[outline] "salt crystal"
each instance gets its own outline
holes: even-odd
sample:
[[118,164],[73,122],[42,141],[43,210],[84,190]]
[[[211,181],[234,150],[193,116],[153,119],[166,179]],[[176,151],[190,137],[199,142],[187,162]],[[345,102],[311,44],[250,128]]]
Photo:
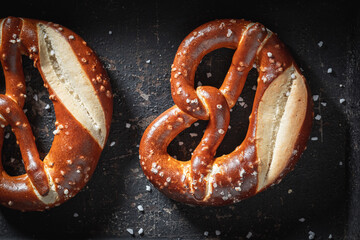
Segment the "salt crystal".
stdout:
[[332,71],[332,68],[328,68],[327,71],[327,73],[332,73],[333,69]]
[[138,231],[138,234],[141,235],[144,233],[143,227],[142,229],[141,227]]
[[134,233],[133,229],[129,228],[126,229],[129,234],[133,235]]
[[300,217],[299,222],[305,222],[305,218],[301,218]]
[[317,101],[319,99],[319,95],[313,95],[313,101]]
[[125,127],[128,128],[132,127],[131,126],[131,124],[130,123],[126,123]]
[[252,232],[248,232],[248,234],[246,236],[247,239],[250,239],[252,236]]
[[319,47],[322,47],[323,45],[323,41],[319,41],[318,44]]
[[137,207],[140,212],[143,212],[144,210],[143,206],[142,205],[138,205]]
[[209,78],[213,75],[209,72],[207,73],[206,74],[207,78]]
[[4,137],[5,139],[9,139],[10,137],[10,133],[6,133]]
[[150,58],[149,60],[146,60],[147,65],[148,64],[151,63],[151,62]]
[[346,100],[342,98],[339,100],[340,104],[344,103]]
[[315,233],[311,231],[308,232],[309,236],[308,238],[310,239],[314,239],[315,235]]
[[114,146],[116,143],[115,141],[114,141],[110,143],[110,147]]
[[220,230],[216,230],[215,233],[217,236],[221,235],[221,231]]
[[321,119],[321,115],[317,114],[315,117],[315,120],[320,120]]
[[230,37],[232,34],[232,32],[229,28],[226,35],[228,37]]
[[311,137],[311,141],[317,141],[318,139],[318,137]]

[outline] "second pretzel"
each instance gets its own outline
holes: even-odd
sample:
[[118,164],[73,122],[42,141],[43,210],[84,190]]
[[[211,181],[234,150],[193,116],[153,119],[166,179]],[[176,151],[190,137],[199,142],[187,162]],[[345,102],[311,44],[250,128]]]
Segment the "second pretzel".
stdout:
[[[254,195],[280,180],[292,169],[304,150],[311,130],[313,116],[311,95],[304,77],[288,51],[276,35],[261,24],[243,20],[226,19],[209,22],[197,28],[184,39],[177,52],[171,71],[171,91],[175,105],[160,115],[145,131],[140,144],[140,163],[145,174],[155,187],[172,199],[190,204],[203,205],[224,205],[233,203]],[[227,131],[230,119],[230,110],[235,104],[241,93],[249,71],[255,65],[259,74],[257,88],[247,134],[243,142],[230,154],[215,158],[215,154]],[[201,86],[194,90],[194,79],[196,70],[202,58],[211,51],[224,47],[236,50],[229,70],[220,89],[208,86]],[[198,120],[209,120],[208,125],[201,141],[194,151],[190,161],[180,161],[173,158],[167,153],[167,147],[178,134]]]

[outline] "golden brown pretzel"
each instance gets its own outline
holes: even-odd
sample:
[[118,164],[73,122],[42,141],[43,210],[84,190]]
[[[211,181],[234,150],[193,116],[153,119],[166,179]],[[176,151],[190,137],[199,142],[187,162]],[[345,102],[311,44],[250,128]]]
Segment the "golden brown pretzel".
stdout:
[[[280,181],[287,172],[291,170],[305,148],[310,133],[313,117],[311,96],[305,80],[288,51],[276,35],[260,24],[242,20],[225,19],[210,22],[197,28],[184,39],[177,52],[171,71],[171,89],[173,99],[176,105],[161,114],[145,131],[140,144],[140,163],[147,178],[163,193],[174,200],[197,205],[226,205],[251,196]],[[255,64],[259,74],[257,88],[247,134],[243,142],[232,153],[215,158],[215,152],[223,139],[229,124],[230,110],[235,104],[242,90],[249,71]],[[222,47],[236,49],[230,68],[220,89],[208,86],[201,86],[194,90],[194,80],[195,72],[202,58],[209,52]],[[181,132],[199,119],[209,121],[203,137],[189,161],[179,161],[171,157],[167,152],[167,148],[171,141]]]
[[[25,166],[26,174],[18,176],[9,176],[2,167],[0,154],[0,202],[8,207],[24,211],[44,210],[60,204],[74,196],[81,190],[90,178],[95,168],[109,133],[112,113],[112,93],[107,74],[96,55],[77,34],[66,28],[49,22],[20,18],[9,17],[0,21],[0,55],[5,77],[6,93],[0,96],[0,151],[3,143],[4,127],[9,124],[17,138]],[[56,119],[53,143],[49,152],[42,162],[39,156],[33,134],[29,123],[22,109],[24,105],[26,94],[26,89],[21,60],[22,55],[26,55],[34,61],[34,65],[39,71],[44,81],[44,86],[48,89],[55,111]]]

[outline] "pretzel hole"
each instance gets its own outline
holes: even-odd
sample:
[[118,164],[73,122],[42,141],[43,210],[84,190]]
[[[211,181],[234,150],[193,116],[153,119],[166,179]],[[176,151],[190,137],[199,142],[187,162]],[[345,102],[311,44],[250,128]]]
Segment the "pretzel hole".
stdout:
[[187,161],[191,159],[192,155],[192,153],[200,142],[207,125],[207,121],[202,121],[200,120],[193,124],[188,128],[183,131],[173,139],[173,140],[169,145],[167,149],[169,155],[176,159],[180,161]]
[[13,132],[12,131],[10,126],[6,126],[4,129],[4,137],[3,146],[1,150],[1,158],[3,167],[7,174],[11,176],[17,176],[26,173],[19,147],[17,143],[16,142],[16,138]]
[[0,94],[5,94],[6,87],[5,84],[5,80],[3,70],[0,66]]
[[213,51],[204,56],[199,65],[196,71],[194,80],[195,90],[199,86],[212,86],[216,88],[220,88],[231,64],[231,61],[235,51],[236,50],[224,48],[220,48]]
[[[230,126],[222,142],[216,152],[215,158],[223,155],[228,154],[235,150],[235,148],[241,144],[246,135],[249,123],[249,115],[251,114],[253,102],[255,96],[258,74],[257,70],[254,67],[249,73],[243,90],[237,102],[231,111]],[[222,48],[213,51],[204,56],[197,69],[194,81],[195,89],[199,86],[212,86],[218,88],[220,88],[230,67],[233,55],[235,51],[231,49]],[[167,150],[170,155],[180,161],[187,161],[191,159],[192,153],[200,142],[207,125],[208,121],[202,121],[198,121],[175,137],[173,141],[169,145]]]
[[217,151],[215,156],[219,157],[223,155],[228,154],[235,150],[235,148],[241,144],[245,138],[246,134],[248,130],[249,122],[249,117],[251,113],[252,109],[255,92],[252,88],[256,83],[257,76],[257,72],[254,68],[249,75],[242,92],[238,100],[235,105],[232,109],[230,113],[230,122],[229,127],[224,138]]
[[35,142],[39,153],[40,159],[43,160],[50,150],[53,140],[54,136],[53,132],[56,128],[55,125],[55,121],[56,121],[54,108],[52,102],[49,98],[49,94],[48,90],[44,86],[44,82],[40,74],[37,69],[33,67],[33,61],[27,58],[28,57],[23,57],[23,64],[26,84],[27,96],[25,100],[24,111],[32,128],[33,133],[35,138]]
[[[53,105],[49,98],[49,94],[39,73],[36,68],[33,67],[33,61],[24,56],[22,60],[26,84],[26,94],[25,103],[23,108],[24,112],[27,117],[32,129],[35,138],[35,142],[39,153],[40,159],[43,160],[50,150],[54,136],[53,132],[55,129],[55,115]],[[26,173],[20,150],[15,136],[10,126],[6,126],[4,130],[4,139],[1,158],[4,169],[10,176],[17,176]]]

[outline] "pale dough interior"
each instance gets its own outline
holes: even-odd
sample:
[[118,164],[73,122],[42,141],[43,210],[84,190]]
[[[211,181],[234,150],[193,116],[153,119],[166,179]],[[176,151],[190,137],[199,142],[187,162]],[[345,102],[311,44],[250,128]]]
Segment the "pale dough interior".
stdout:
[[305,118],[307,105],[307,91],[304,78],[292,65],[272,82],[264,94],[259,104],[257,117],[256,142],[257,155],[259,163],[259,168],[258,191],[273,183],[285,168],[293,153],[296,142]]

